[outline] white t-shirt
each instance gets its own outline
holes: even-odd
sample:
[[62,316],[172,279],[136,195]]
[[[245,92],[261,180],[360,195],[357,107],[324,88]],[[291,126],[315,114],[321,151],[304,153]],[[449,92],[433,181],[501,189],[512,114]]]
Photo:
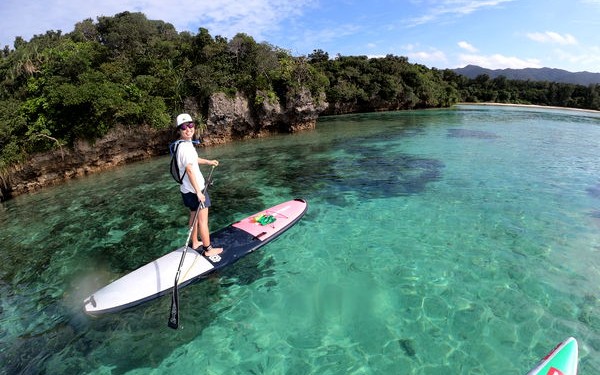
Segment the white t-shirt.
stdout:
[[[177,164],[179,168],[180,176],[184,173],[187,165],[192,165],[192,169],[196,178],[199,188],[203,191],[205,183],[204,178],[200,170],[198,162],[198,154],[192,142],[190,141],[182,141],[179,145],[177,153]],[[189,173],[186,173],[180,186],[180,191],[183,193],[197,193],[189,180],[190,176]]]

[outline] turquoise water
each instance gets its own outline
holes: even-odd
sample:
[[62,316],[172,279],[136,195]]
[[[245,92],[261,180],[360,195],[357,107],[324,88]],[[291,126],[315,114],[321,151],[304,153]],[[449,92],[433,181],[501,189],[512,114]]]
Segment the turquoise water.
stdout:
[[1,373],[181,374],[524,374],[559,341],[574,335],[580,343],[580,374],[600,374],[600,116],[579,112],[496,107],[461,106],[452,109],[324,117],[313,131],[244,142],[202,150],[203,156],[220,159],[212,192],[211,226],[213,230],[267,207],[295,197],[307,198],[310,206],[306,216],[280,238],[209,279],[180,290],[180,331],[167,328],[170,298],[165,297],[123,312],[94,319],[81,314],[82,299],[112,280],[180,246],[185,242],[187,215],[181,205],[177,186],[168,175],[168,157],[160,158],[73,181],[0,204],[0,357]]

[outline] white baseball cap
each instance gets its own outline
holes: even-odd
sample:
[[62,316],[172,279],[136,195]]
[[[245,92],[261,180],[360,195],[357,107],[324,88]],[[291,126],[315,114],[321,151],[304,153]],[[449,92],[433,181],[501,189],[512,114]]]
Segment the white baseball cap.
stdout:
[[190,115],[186,113],[181,113],[183,114],[179,114],[176,119],[177,124],[177,128],[178,127],[182,124],[190,122],[194,122],[193,121]]

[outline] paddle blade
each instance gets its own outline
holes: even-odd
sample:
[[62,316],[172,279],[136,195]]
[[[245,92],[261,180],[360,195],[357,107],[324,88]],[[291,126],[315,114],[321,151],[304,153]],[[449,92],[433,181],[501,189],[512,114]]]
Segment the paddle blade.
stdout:
[[174,286],[173,291],[170,312],[170,316],[168,322],[168,326],[173,329],[177,329],[179,324],[179,307],[178,292],[178,288]]

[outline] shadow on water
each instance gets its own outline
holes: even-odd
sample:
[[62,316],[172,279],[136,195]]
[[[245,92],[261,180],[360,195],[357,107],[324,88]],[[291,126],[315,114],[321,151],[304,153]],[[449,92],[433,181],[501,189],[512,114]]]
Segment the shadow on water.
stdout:
[[448,138],[466,138],[487,139],[495,139],[500,138],[498,135],[492,132],[479,130],[459,129],[454,128],[452,129],[448,129]]
[[586,189],[587,192],[591,197],[598,198],[600,199],[600,183],[597,184]]
[[[252,168],[259,170],[267,170],[271,172],[259,180],[258,184],[271,187],[289,189],[294,197],[317,195],[329,203],[341,206],[354,205],[354,201],[348,201],[346,197],[353,194],[364,199],[374,199],[419,194],[425,191],[427,184],[441,179],[444,165],[440,160],[415,156],[393,150],[388,150],[376,144],[390,137],[400,138],[415,135],[408,129],[403,129],[401,133],[396,134],[376,135],[337,141],[327,145],[292,145],[286,148],[286,153],[266,147],[256,153],[263,155],[277,155],[277,158],[267,157],[253,160]],[[248,204],[248,193],[258,199],[260,193],[251,186],[240,187],[240,191],[236,191],[232,185],[226,194],[232,194]],[[343,157],[330,156],[329,150],[335,149],[344,154]],[[245,160],[252,159],[252,156],[241,154],[240,159]],[[261,209],[260,203],[252,208]]]
[[365,199],[389,198],[398,196],[419,194],[424,192],[428,183],[439,180],[442,176],[443,162],[434,159],[420,158],[411,155],[395,153],[391,155],[375,156],[382,153],[374,148],[356,146],[352,148],[357,152],[354,159],[343,159],[335,162],[335,168],[331,171],[332,178],[326,179],[329,190],[335,193],[330,195],[341,195],[345,192],[353,192]]
[[317,173],[305,174],[300,178],[305,186],[309,186],[320,194],[328,203],[343,206],[348,206],[356,203],[347,199],[348,195],[354,195],[363,200],[386,198],[419,194],[425,191],[427,184],[437,181],[441,178],[444,165],[440,160],[425,158],[399,152],[389,152],[365,140],[348,142],[335,146],[345,151],[347,157],[322,161]]

